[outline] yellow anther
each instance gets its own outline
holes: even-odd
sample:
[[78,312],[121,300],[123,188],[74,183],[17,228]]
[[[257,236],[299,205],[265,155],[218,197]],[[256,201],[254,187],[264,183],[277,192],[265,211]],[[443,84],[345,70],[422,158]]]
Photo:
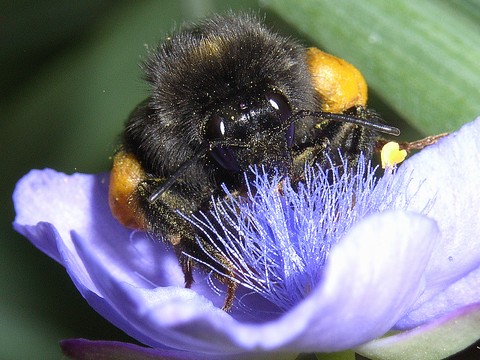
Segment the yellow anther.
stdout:
[[381,151],[381,158],[382,168],[391,168],[405,160],[407,154],[406,150],[400,150],[398,143],[393,141],[386,143],[383,147]]

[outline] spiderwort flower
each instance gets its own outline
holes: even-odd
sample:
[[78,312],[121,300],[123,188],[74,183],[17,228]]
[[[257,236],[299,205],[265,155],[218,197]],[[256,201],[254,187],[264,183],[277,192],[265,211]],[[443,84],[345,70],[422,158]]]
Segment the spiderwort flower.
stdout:
[[[154,241],[142,233],[128,230],[119,225],[110,213],[107,200],[108,175],[63,175],[52,170],[32,171],[19,182],[13,196],[17,214],[13,227],[40,249],[64,266],[82,295],[100,314],[151,349],[125,344],[71,340],[63,342],[64,351],[71,356],[88,353],[135,354],[136,358],[227,358],[268,357],[289,359],[301,352],[329,352],[358,347],[361,353],[379,358],[430,348],[430,356],[438,358],[459,350],[480,338],[480,250],[477,242],[480,226],[480,140],[480,118],[407,160],[395,173],[388,173],[376,186],[369,169],[357,168],[357,173],[366,175],[338,181],[338,188],[326,188],[318,171],[308,170],[306,183],[295,192],[285,181],[280,195],[260,173],[257,179],[255,200],[240,212],[243,234],[252,237],[262,234],[256,245],[238,258],[250,266],[261,266],[239,278],[246,287],[238,296],[240,300],[229,314],[220,309],[224,299],[206,274],[196,273],[193,289],[183,289],[183,276],[172,251],[160,241]],[[220,203],[215,212],[221,221],[239,221],[227,210],[234,198],[230,202]],[[201,228],[210,225],[201,217],[195,220]],[[375,341],[390,330],[400,332]],[[231,253],[233,257],[241,247],[238,243]],[[342,196],[325,196],[326,190]],[[318,243],[318,237],[324,237],[327,241]],[[273,239],[278,247],[269,248]],[[344,218],[337,217],[346,210]]]

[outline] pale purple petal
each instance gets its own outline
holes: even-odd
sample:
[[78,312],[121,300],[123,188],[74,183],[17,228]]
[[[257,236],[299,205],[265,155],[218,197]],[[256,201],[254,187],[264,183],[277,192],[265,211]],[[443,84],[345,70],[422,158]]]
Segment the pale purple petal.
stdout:
[[[343,349],[356,345],[383,334],[400,318],[417,297],[422,287],[422,274],[429,259],[432,247],[436,240],[436,227],[433,222],[415,214],[408,215],[398,212],[389,212],[372,216],[355,226],[345,240],[332,252],[323,285],[315,290],[309,298],[277,321],[255,326],[239,322],[207,301],[202,301],[189,289],[177,288],[173,292],[163,288],[148,289],[135,287],[115,279],[115,272],[111,272],[102,261],[98,261],[94,252],[84,251],[88,270],[96,274],[96,284],[111,301],[113,306],[126,316],[137,329],[150,335],[154,341],[187,350],[202,352],[218,352],[231,353],[242,349],[247,351],[277,349],[296,351],[333,350]],[[387,283],[383,281],[385,273],[390,277]]]
[[431,250],[438,238],[438,232],[435,223],[419,215],[399,212],[384,212],[369,217],[355,226],[342,242],[331,253],[322,285],[317,288],[314,293],[286,316],[293,322],[298,318],[308,319],[302,335],[295,341],[295,346],[308,350],[334,351],[351,347],[384,334],[405,312],[424,288],[423,272],[430,258]]
[[[414,310],[409,311],[399,322],[395,327],[400,329],[404,328],[409,329],[418,324],[423,324],[427,321],[443,316],[457,309],[468,305],[474,303],[480,302],[480,267],[466,274],[460,279],[454,282],[449,286],[427,301],[422,297],[413,308]],[[480,332],[477,337],[480,338]],[[417,306],[419,302],[421,305]]]
[[[70,270],[85,287],[98,294],[90,278],[90,274],[86,269],[71,236],[72,231],[87,242],[85,246],[95,251],[99,258],[110,266],[110,270],[123,273],[121,280],[130,282],[134,285],[150,287],[176,285],[183,286],[183,276],[174,253],[160,241],[149,238],[143,233],[129,230],[120,225],[112,216],[108,206],[107,194],[108,184],[108,174],[94,175],[75,174],[70,176],[47,169],[42,171],[33,170],[19,182],[13,196],[17,214],[14,224],[15,229],[27,237],[38,247]],[[206,285],[196,291],[211,293],[210,288]]]
[[480,300],[480,286],[474,284],[480,284],[480,248],[478,240],[480,228],[480,118],[464,126],[458,131],[439,141],[436,145],[428,147],[407,161],[398,171],[399,180],[403,177],[408,184],[398,184],[399,187],[405,187],[414,194],[407,210],[420,212],[430,200],[432,206],[426,214],[437,222],[442,235],[439,243],[432,255],[432,260],[426,270],[426,290],[418,300],[410,312],[397,326],[401,328],[410,328],[460,307]]
[[[18,212],[16,228],[21,232],[26,228],[18,223],[33,224],[40,220],[58,222],[61,237],[49,236],[56,239],[57,255],[82,293],[97,310],[126,332],[150,346],[167,345],[198,352],[231,353],[242,351],[284,349],[293,350],[343,348],[368,340],[387,330],[402,309],[410,304],[420,285],[421,273],[416,273],[425,263],[435,232],[433,225],[415,216],[385,214],[363,220],[366,225],[358,224],[358,230],[352,230],[352,235],[334,251],[324,282],[306,301],[278,320],[256,325],[239,322],[213,304],[210,299],[218,300],[221,296],[214,294],[207,284],[197,284],[196,291],[183,288],[181,276],[172,251],[168,251],[162,243],[145,238],[139,233],[127,231],[113,219],[108,208],[106,176],[65,175],[47,171],[34,172],[19,183],[15,196]],[[80,208],[71,211],[79,216],[56,217],[56,212],[47,210],[72,197],[76,198],[74,204]],[[357,295],[368,303],[380,299],[385,311],[364,314],[362,301],[357,304],[351,296],[353,287],[362,292]],[[411,270],[410,283],[406,285],[403,281],[390,281],[388,286],[379,286],[381,274]],[[352,313],[361,306],[361,318],[343,318],[345,306],[353,306]],[[396,229],[395,224],[401,224],[400,218],[424,225],[408,226],[411,231],[399,231],[408,225]],[[409,259],[397,256],[392,259],[384,253],[390,249],[397,254],[411,255]],[[36,210],[25,214],[22,210],[25,201]],[[79,192],[92,192],[92,200],[78,196]],[[92,219],[84,219],[79,214],[92,211]],[[383,296],[370,290],[384,287],[389,292],[382,291]],[[362,324],[362,333],[351,330],[358,328],[360,320],[371,324]],[[365,274],[377,276],[365,282]],[[257,322],[262,322],[262,313],[258,312]],[[83,225],[75,224],[79,217]],[[339,301],[345,301],[344,306],[338,306]],[[391,314],[384,321],[385,312]],[[418,236],[427,231],[429,236]],[[405,247],[411,251],[399,251]],[[56,191],[47,191],[49,186]],[[407,269],[402,264],[411,264]]]

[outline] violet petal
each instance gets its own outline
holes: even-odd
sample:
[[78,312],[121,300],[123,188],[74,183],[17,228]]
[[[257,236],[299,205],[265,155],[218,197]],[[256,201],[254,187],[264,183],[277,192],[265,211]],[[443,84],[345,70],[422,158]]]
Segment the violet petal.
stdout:
[[407,210],[421,212],[429,201],[433,204],[426,215],[436,220],[442,235],[432,255],[432,259],[426,270],[426,290],[417,301],[408,315],[396,326],[400,328],[411,328],[436,317],[441,316],[460,307],[480,300],[480,247],[476,240],[480,231],[480,166],[480,117],[473,122],[465,125],[458,131],[442,139],[436,144],[426,148],[407,161],[396,174],[407,183],[396,185],[414,193]]
[[[218,352],[231,353],[242,350],[246,351],[280,349],[295,351],[330,351],[348,348],[383,334],[392,326],[411,305],[422,288],[422,273],[429,259],[432,247],[436,240],[436,227],[434,223],[418,215],[393,212],[386,212],[366,219],[354,227],[346,239],[333,250],[323,283],[302,303],[280,319],[260,325],[249,325],[237,321],[188,289],[139,288],[115,279],[115,274],[91,251],[80,251],[89,271],[96,274],[96,285],[120,312],[128,318],[133,326],[141,332],[148,334],[158,343],[199,352]],[[75,239],[81,249],[82,239]]]
[[[282,349],[291,351],[308,350],[323,351],[346,348],[374,338],[388,329],[392,322],[411,301],[407,294],[414,295],[418,289],[422,267],[428,259],[431,243],[435,238],[435,230],[432,223],[416,215],[380,214],[364,220],[358,226],[359,230],[352,229],[352,234],[332,252],[332,260],[325,275],[324,286],[319,286],[307,300],[278,320],[257,325],[238,322],[209,302],[207,290],[205,298],[195,292],[175,285],[176,277],[169,278],[172,286],[163,287],[155,284],[158,275],[148,271],[140,272],[124,254],[133,251],[129,232],[120,227],[111,216],[106,201],[105,177],[75,175],[71,177],[49,171],[45,173],[33,173],[19,185],[16,195],[20,207],[17,220],[30,224],[42,219],[60,222],[63,242],[57,244],[62,264],[66,267],[80,291],[97,310],[132,336],[151,346],[169,345],[202,352],[231,353],[243,351]],[[92,193],[95,205],[91,221],[86,221],[93,229],[75,224],[76,217],[69,216],[64,220],[42,215],[45,211],[40,207],[55,207],[57,202],[68,201],[69,192],[77,193],[81,190]],[[379,297],[373,289],[383,289],[380,275],[368,283],[359,275],[399,272],[416,259],[418,266],[407,266],[415,270],[407,287],[396,275],[394,282],[385,277],[391,300],[389,306],[382,305],[387,297]],[[363,292],[358,296],[368,302],[380,299],[383,309],[390,314],[386,319],[382,311],[363,315],[364,304],[355,303],[350,291],[354,288]],[[36,209],[26,217],[21,206],[22,194],[33,187],[38,191],[23,200],[33,199]],[[38,175],[42,186],[49,186],[44,176],[53,176],[53,190],[38,190]],[[345,313],[354,314],[357,310],[361,314],[360,318],[345,318]],[[90,207],[88,201],[78,202],[86,212]],[[59,183],[72,185],[70,189],[59,190]],[[385,258],[384,250],[394,259],[378,261]],[[158,256],[173,254],[159,250]],[[64,229],[78,229],[79,231],[72,234]],[[390,253],[387,239],[393,243]],[[410,227],[410,220],[419,225]],[[151,264],[148,260],[144,265],[148,269]],[[49,202],[41,196],[46,192]],[[122,258],[127,261],[122,269]],[[60,193],[59,199],[51,195]],[[105,254],[109,254],[113,257],[108,260]],[[361,268],[366,272],[355,271]],[[141,242],[146,247],[150,244]],[[401,235],[397,242],[397,234]]]
[[352,347],[376,337],[381,336],[391,328],[412,304],[423,289],[424,282],[423,272],[429,261],[432,249],[438,238],[438,231],[435,223],[419,215],[399,212],[385,212],[370,216],[352,228],[344,240],[334,248],[328,261],[324,281],[304,302],[285,316],[293,321],[297,318],[307,319],[304,332],[296,342],[298,347],[308,350],[335,351]]

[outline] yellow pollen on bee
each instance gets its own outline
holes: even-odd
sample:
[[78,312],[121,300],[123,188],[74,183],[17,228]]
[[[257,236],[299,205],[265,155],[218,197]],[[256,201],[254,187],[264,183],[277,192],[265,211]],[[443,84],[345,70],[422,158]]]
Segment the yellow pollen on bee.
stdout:
[[407,151],[402,149],[401,151],[399,145],[397,142],[392,141],[387,143],[382,147],[381,154],[381,160],[382,168],[392,168],[396,165],[404,161],[407,155]]
[[306,53],[307,57],[307,62],[312,79],[312,83],[317,93],[323,101],[322,110],[327,112],[340,113],[354,106],[366,106],[367,100],[367,83],[360,71],[351,64],[344,60],[322,51],[316,48],[309,48]]

